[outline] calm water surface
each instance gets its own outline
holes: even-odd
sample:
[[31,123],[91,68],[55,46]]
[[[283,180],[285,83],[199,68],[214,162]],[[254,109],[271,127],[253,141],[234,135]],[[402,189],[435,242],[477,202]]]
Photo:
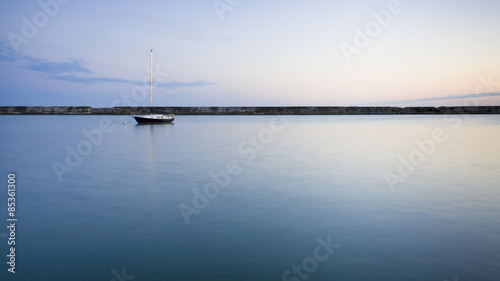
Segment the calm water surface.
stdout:
[[7,174],[15,171],[17,183],[16,274],[7,273],[7,227],[0,231],[0,280],[374,280],[499,280],[500,271],[500,116],[472,116],[264,116],[177,116],[175,123],[167,125],[122,125],[130,117],[108,116],[0,116],[1,175],[4,179],[4,192],[0,192],[2,224],[7,225]]

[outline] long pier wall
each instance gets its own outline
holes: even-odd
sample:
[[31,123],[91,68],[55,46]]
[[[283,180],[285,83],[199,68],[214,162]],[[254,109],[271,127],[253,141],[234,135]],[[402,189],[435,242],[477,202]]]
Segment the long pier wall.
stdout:
[[[500,106],[456,107],[350,107],[328,106],[264,106],[260,107],[154,107],[154,111],[160,113],[173,113],[179,115],[252,115],[256,114],[263,115],[376,115],[399,114],[500,114]],[[118,115],[141,114],[149,113],[150,107],[128,107],[96,108],[84,106],[52,106],[48,107],[36,106],[2,106],[0,109],[0,115]]]

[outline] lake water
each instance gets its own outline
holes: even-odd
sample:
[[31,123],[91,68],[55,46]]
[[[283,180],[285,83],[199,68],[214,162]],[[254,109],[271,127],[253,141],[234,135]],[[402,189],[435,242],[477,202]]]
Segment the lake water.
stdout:
[[498,280],[500,271],[500,116],[487,115],[467,116],[258,116],[177,116],[174,124],[150,125],[122,124],[131,117],[115,116],[0,116],[1,174],[4,183],[0,198],[2,224],[7,225],[7,182],[9,172],[16,174],[16,274],[9,273],[7,264],[9,228],[0,228],[0,280],[137,280],[372,280]]

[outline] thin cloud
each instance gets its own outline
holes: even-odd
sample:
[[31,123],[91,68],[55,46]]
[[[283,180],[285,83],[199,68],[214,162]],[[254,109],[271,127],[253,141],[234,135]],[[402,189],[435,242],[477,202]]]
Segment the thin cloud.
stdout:
[[18,54],[9,46],[2,42],[0,42],[0,61],[20,62],[23,68],[39,72],[50,74],[81,73],[92,74],[93,72],[85,66],[86,62],[82,60],[71,59],[71,60],[63,62],[58,62],[50,61],[43,59],[36,58],[31,56],[25,56]]
[[216,40],[223,41],[236,41],[239,39],[236,37],[217,37]]
[[391,101],[374,103],[375,105],[386,104],[392,104],[397,103],[395,104],[404,103],[415,103],[424,102],[439,101],[450,100],[461,99],[474,98],[478,98],[491,97],[500,96],[500,92],[495,92],[497,93],[485,93],[471,94],[463,95],[447,96],[430,98],[414,99],[407,100]]
[[[49,79],[53,79],[67,81],[75,83],[83,83],[87,84],[92,83],[121,83],[139,85],[148,85],[141,81],[137,81],[126,79],[110,77],[103,77],[89,76],[95,73],[83,65],[88,64],[83,60],[72,59],[64,62],[58,62],[50,61],[29,56],[24,56],[16,54],[12,48],[0,42],[0,61],[18,61],[22,63],[21,67],[31,70],[47,74]],[[217,83],[201,81],[187,82],[181,82],[175,81],[167,83],[154,83],[154,85],[160,87],[168,89],[172,89],[192,87],[204,87],[214,85]]]
[[50,76],[50,78],[60,80],[68,81],[76,83],[120,83],[139,84],[143,84],[140,82],[119,78],[99,77],[91,77],[72,75],[52,75],[54,76]]
[[217,83],[203,81],[187,82],[182,82],[172,81],[174,82],[166,83],[161,83],[157,85],[160,87],[166,88],[168,89],[172,89],[188,87],[202,87],[214,85]]
[[[148,86],[148,84],[141,81],[137,81],[119,78],[101,77],[78,76],[76,75],[54,75],[49,78],[79,83],[122,83]],[[153,83],[154,86],[157,86],[162,88],[173,89],[191,87],[202,87],[214,85],[217,83],[203,81],[185,82],[180,82],[174,81],[169,83]]]
[[197,34],[195,35],[177,35],[173,37],[184,40],[187,40],[201,42],[206,41],[205,37],[202,35]]
[[2,42],[0,42],[0,61],[16,61],[18,60],[18,56],[11,47],[8,46]]
[[28,56],[23,58],[29,63],[25,68],[32,70],[42,72],[49,74],[77,73],[81,73],[92,74],[93,72],[89,69],[82,65],[86,63],[82,60],[76,60],[74,59],[69,61],[63,62],[54,62],[36,58],[30,57],[32,56]]

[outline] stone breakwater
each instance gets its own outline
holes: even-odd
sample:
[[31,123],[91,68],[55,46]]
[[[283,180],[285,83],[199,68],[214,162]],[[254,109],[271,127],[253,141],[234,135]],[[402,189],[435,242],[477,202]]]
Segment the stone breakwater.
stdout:
[[[500,106],[489,106],[435,107],[349,107],[327,106],[266,106],[264,107],[154,107],[154,112],[163,113],[171,113],[179,115],[287,115],[376,115],[399,114],[500,114]],[[4,106],[0,108],[0,115],[115,115],[146,114],[150,111],[149,107],[127,107],[97,108],[82,106],[52,106],[48,107],[34,106]]]

